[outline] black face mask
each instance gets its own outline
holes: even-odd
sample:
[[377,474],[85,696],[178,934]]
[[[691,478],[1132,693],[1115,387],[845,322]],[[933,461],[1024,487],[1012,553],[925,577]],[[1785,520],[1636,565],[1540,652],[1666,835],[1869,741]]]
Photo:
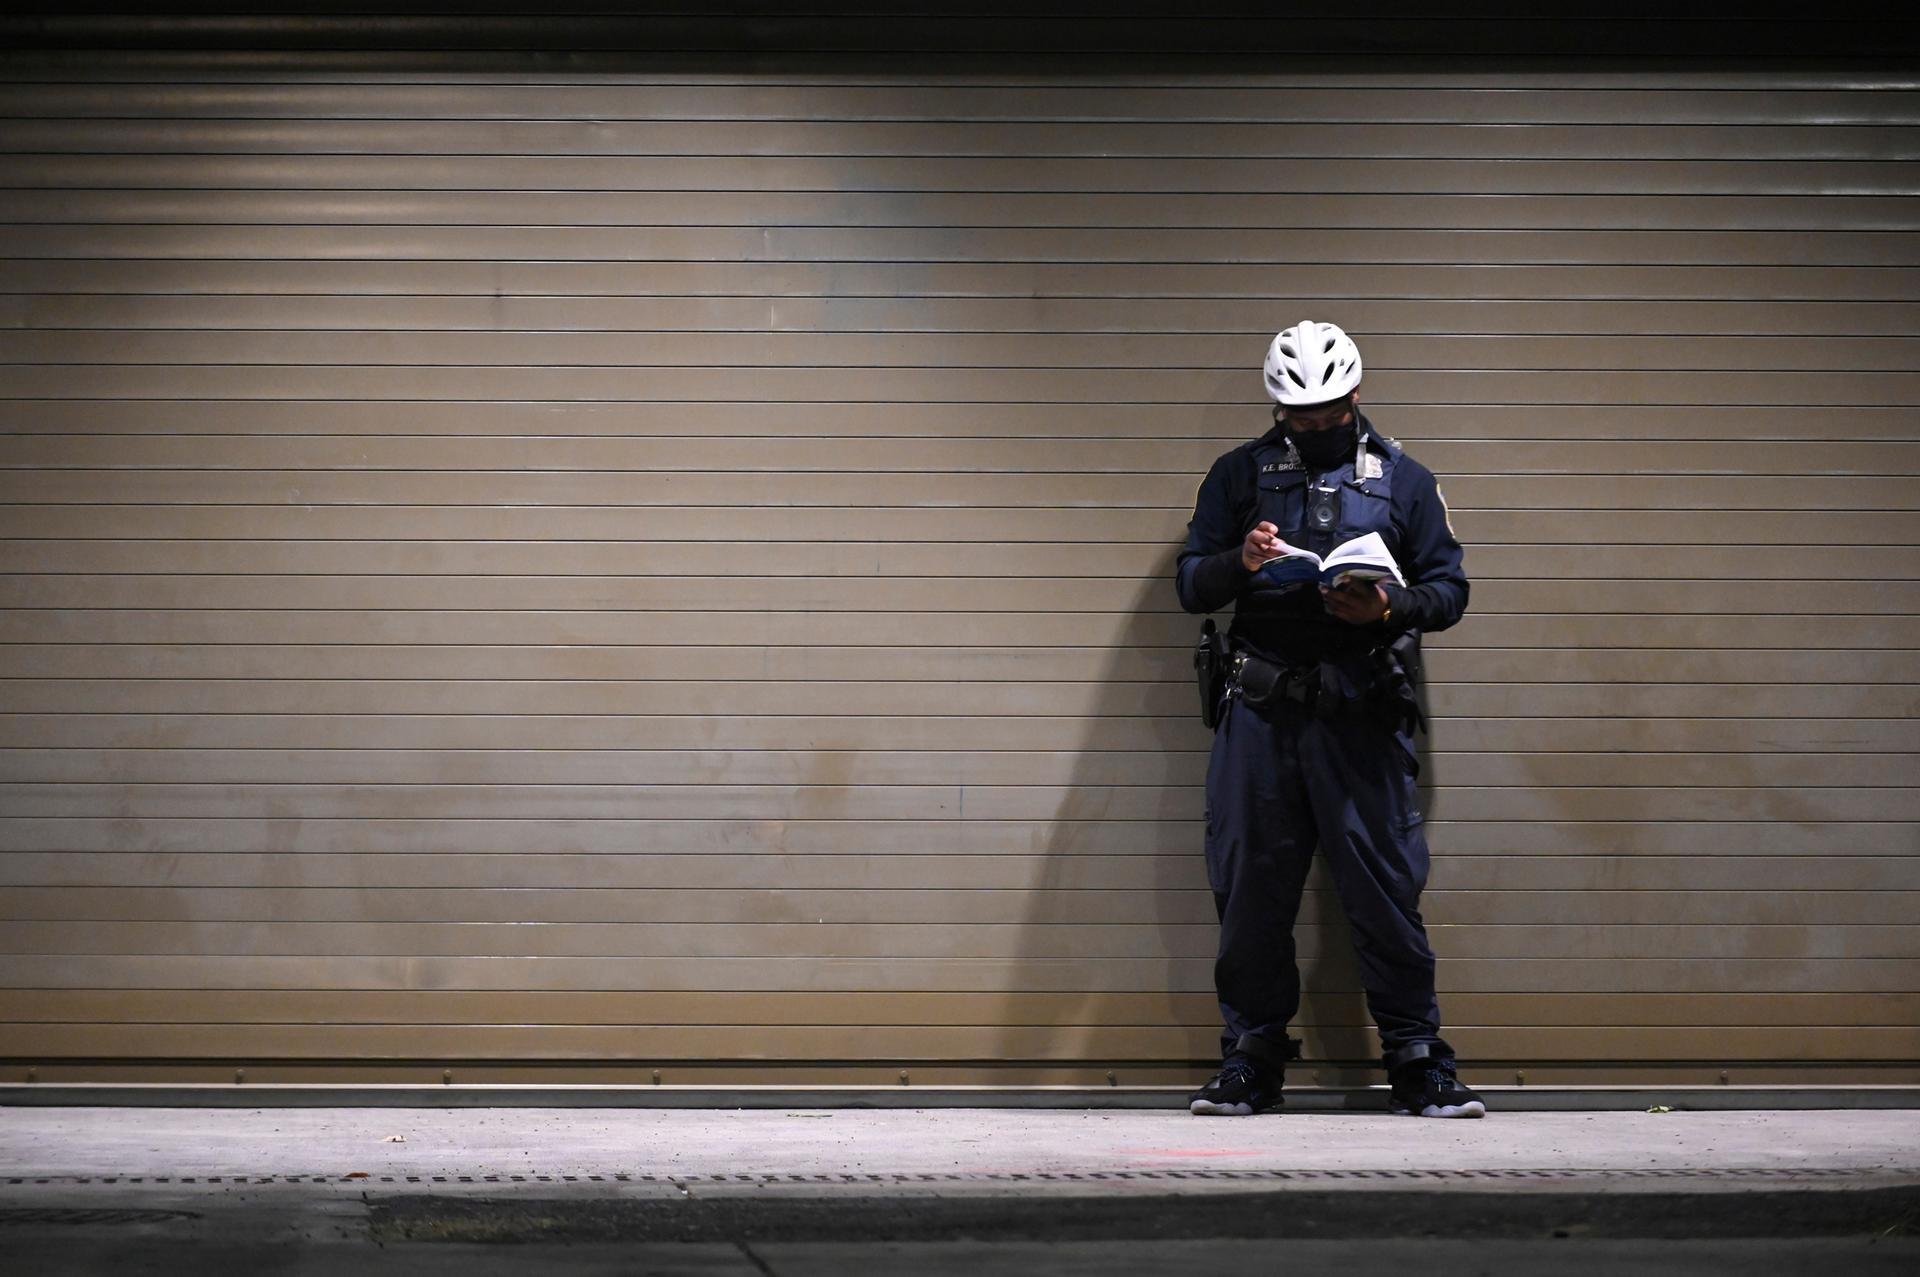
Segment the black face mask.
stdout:
[[1287,426],[1285,433],[1296,449],[1302,462],[1309,470],[1320,471],[1331,469],[1352,457],[1357,445],[1357,424],[1349,421],[1346,425],[1315,431],[1297,431]]

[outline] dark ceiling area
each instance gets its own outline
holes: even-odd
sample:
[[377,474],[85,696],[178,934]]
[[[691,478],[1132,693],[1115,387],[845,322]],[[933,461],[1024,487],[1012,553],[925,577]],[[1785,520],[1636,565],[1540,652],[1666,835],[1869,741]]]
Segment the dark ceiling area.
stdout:
[[1349,4],[987,3],[918,2],[774,5],[758,0],[652,6],[576,0],[545,10],[529,4],[289,0],[253,4],[33,2],[9,5],[0,19],[0,42],[6,61],[54,61],[79,55],[165,63],[189,55],[239,60],[299,56],[305,64],[473,67],[534,55],[577,70],[682,67],[845,70],[1014,69],[1029,61],[1052,67],[1206,69],[1224,73],[1329,70],[1399,61],[1430,70],[1517,60],[1637,65],[1868,66],[1897,70],[1920,58],[1920,23],[1886,19],[1887,6],[1847,0],[1817,6],[1761,0],[1739,6],[1622,0],[1616,3],[1415,3],[1408,0],[1357,0]]

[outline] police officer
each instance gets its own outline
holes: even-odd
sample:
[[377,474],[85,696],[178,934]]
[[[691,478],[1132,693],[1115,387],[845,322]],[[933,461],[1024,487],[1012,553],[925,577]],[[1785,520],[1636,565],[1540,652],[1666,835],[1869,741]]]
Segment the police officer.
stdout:
[[[1311,857],[1319,846],[1350,924],[1368,1006],[1380,1034],[1393,1112],[1428,1117],[1480,1117],[1485,1102],[1457,1080],[1453,1049],[1440,1037],[1433,957],[1418,906],[1430,862],[1416,802],[1417,636],[1453,625],[1464,612],[1470,587],[1435,477],[1358,411],[1362,358],[1348,335],[1333,324],[1304,321],[1277,334],[1264,361],[1266,390],[1276,403],[1274,429],[1218,458],[1202,483],[1177,568],[1178,597],[1189,612],[1208,613],[1235,604],[1206,788],[1206,862],[1221,926],[1215,981],[1224,1024],[1222,1068],[1190,1101],[1195,1114],[1244,1115],[1279,1106],[1285,1066],[1299,1051],[1286,1029],[1301,1005],[1293,928]],[[1282,580],[1267,564],[1297,546],[1320,555],[1370,532],[1382,537],[1404,580],[1323,585]]]

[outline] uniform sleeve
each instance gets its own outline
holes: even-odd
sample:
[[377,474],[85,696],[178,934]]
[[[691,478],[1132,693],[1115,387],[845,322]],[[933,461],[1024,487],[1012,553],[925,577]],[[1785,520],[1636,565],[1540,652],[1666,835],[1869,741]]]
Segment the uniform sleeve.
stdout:
[[1419,469],[1405,511],[1403,545],[1408,584],[1405,588],[1390,583],[1383,585],[1392,614],[1386,628],[1396,633],[1415,628],[1425,632],[1441,631],[1457,623],[1466,609],[1470,586],[1464,571],[1462,548],[1452,531],[1444,501],[1432,473]]
[[1245,567],[1240,556],[1247,529],[1242,526],[1241,497],[1235,490],[1235,462],[1243,460],[1237,451],[1217,459],[1200,485],[1186,540],[1176,560],[1176,589],[1183,609],[1196,614],[1216,611],[1232,602],[1251,574]]

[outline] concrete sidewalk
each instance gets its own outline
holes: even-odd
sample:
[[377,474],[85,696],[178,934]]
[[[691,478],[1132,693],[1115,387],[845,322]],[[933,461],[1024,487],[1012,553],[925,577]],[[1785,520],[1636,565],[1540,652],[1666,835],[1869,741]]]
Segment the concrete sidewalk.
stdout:
[[1632,1182],[1635,1175],[1727,1175],[1920,1181],[1920,1110],[1624,1113],[1497,1113],[1482,1121],[1442,1121],[1349,1114],[1277,1114],[1245,1119],[1202,1118],[1166,1111],[843,1110],[243,1109],[14,1108],[0,1111],[0,1178],[133,1179],[335,1178],[361,1174],[380,1180],[517,1176],[634,1183],[680,1181],[766,1188],[862,1182],[863,1190],[919,1191],[919,1185],[956,1184],[971,1192],[1033,1191],[1055,1177],[1162,1176],[1169,1191],[1205,1185],[1204,1171],[1274,1177],[1288,1171],[1333,1183],[1338,1175],[1466,1172]]
[[328,1274],[394,1265],[405,1271],[518,1272],[532,1256],[557,1271],[781,1274],[823,1272],[1162,1272],[1285,1253],[1289,1270],[1398,1271],[1451,1258],[1485,1271],[1736,1272],[1764,1263],[1773,1277],[1849,1264],[1858,1273],[1920,1271],[1920,1111],[1510,1113],[1456,1122],[1331,1113],[1204,1119],[1166,1111],[983,1110],[145,1109],[117,1107],[0,1109],[0,1261],[12,1272],[101,1272],[138,1259],[150,1270],[225,1267]]

